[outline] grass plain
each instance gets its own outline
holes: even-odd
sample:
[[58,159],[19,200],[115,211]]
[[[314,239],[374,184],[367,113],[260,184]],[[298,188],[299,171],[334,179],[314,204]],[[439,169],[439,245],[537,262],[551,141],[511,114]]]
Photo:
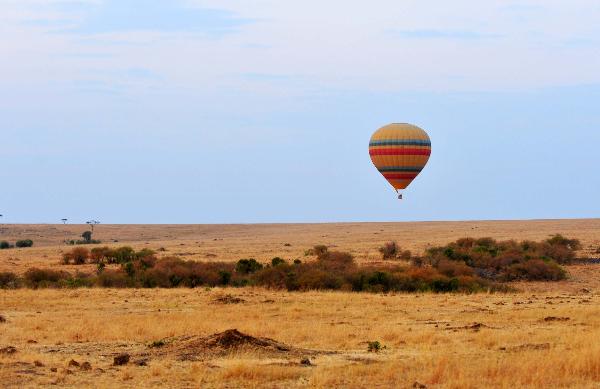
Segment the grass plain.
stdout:
[[[559,282],[524,282],[513,284],[517,292],[490,294],[381,294],[330,292],[293,293],[255,288],[138,289],[0,290],[0,315],[6,320],[0,323],[0,383],[6,387],[32,387],[42,385],[93,387],[309,387],[313,388],[434,387],[446,388],[513,387],[600,387],[600,264],[568,265],[569,279]],[[304,251],[318,243],[353,253],[360,264],[381,261],[377,248],[390,239],[417,253],[429,247],[467,236],[541,240],[556,232],[583,241],[582,257],[594,257],[600,244],[600,219],[579,220],[257,225],[193,225],[187,226],[139,225],[97,225],[94,237],[111,246],[131,245],[136,248],[166,249],[159,254],[206,261],[231,261],[251,257],[266,262],[275,256],[304,259]],[[59,265],[62,252],[71,249],[61,242],[78,237],[87,227],[74,225],[0,225],[0,240],[33,239],[34,248],[0,250],[0,270],[21,273],[33,266],[76,270],[74,266]],[[231,353],[199,353],[195,360],[183,359],[178,351],[190,336],[204,337],[233,328],[257,338],[271,338],[292,348],[290,352],[243,348]],[[147,366],[113,366],[113,357],[122,351],[147,361]],[[379,341],[383,348],[378,352],[368,352],[368,342]],[[79,367],[69,361],[90,362],[91,370]],[[157,349],[148,345],[165,340],[168,346]],[[311,364],[299,363],[307,357]]]

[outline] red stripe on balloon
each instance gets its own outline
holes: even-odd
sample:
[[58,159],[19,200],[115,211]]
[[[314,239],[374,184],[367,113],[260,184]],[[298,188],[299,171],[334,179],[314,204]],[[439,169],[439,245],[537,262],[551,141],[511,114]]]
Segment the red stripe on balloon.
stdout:
[[370,149],[369,152],[370,155],[425,155],[429,156],[431,153],[431,149],[401,148],[383,148],[379,149]]
[[413,179],[417,177],[417,173],[386,173],[382,175],[387,179]]

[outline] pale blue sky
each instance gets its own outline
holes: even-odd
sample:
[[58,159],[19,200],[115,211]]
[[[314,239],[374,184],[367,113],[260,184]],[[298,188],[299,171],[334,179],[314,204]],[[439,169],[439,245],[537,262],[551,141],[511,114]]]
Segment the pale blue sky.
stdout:
[[[600,217],[600,71],[600,4],[596,1],[409,1],[381,0],[370,2],[327,1],[233,0],[164,1],[152,0],[3,0],[0,7],[0,159],[0,222],[56,222],[65,216],[75,223],[94,218],[106,223],[189,223],[435,220]],[[369,161],[367,146],[372,131],[390,122],[411,122],[429,131],[434,151],[427,167],[406,192],[402,203]]]

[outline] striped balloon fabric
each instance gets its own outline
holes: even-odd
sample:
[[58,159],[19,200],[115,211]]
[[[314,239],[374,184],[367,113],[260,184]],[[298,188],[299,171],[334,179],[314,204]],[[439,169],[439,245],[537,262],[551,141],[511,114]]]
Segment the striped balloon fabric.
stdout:
[[429,137],[425,131],[418,127],[410,124],[402,123],[393,123],[385,126],[376,131],[371,137],[369,145],[369,152],[372,162],[379,171],[393,187],[397,190],[405,189],[421,171],[427,163],[431,153],[431,142]]

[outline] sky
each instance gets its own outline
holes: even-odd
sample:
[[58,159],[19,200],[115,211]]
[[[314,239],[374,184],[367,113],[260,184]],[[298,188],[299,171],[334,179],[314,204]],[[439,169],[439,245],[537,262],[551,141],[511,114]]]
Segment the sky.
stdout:
[[[0,223],[55,223],[66,217],[74,224],[93,219],[106,223],[236,223],[514,219],[600,217],[600,2],[594,0],[488,1],[375,0],[371,1],[191,0],[0,0],[0,159]],[[426,129],[432,141],[432,156],[426,167],[398,202],[394,191],[372,165],[368,153],[368,139],[377,128],[392,122],[409,122]]]

